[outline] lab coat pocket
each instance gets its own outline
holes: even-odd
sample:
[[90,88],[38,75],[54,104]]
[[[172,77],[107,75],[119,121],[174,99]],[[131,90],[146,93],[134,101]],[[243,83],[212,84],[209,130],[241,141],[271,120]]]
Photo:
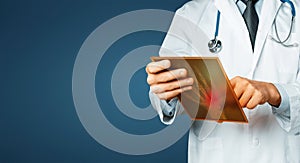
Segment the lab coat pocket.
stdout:
[[[277,81],[281,83],[286,83],[292,79],[296,76],[299,64],[298,62],[299,58],[299,40],[296,39],[296,34],[292,32],[290,39],[284,44],[289,45],[294,44],[298,44],[298,46],[293,46],[287,47],[271,39],[273,37],[277,38],[276,37],[276,35],[271,33],[270,35],[269,33],[269,39],[266,41],[265,46],[265,55],[260,58],[266,62],[263,63],[271,63],[266,65],[262,65],[264,70],[268,70],[269,69],[274,71],[272,72],[279,72],[276,74],[277,73],[273,73],[278,76],[280,80],[285,79],[286,81]],[[289,78],[287,82],[286,78],[283,78],[283,76],[288,76]],[[279,34],[279,35],[283,35],[285,34],[280,33]]]
[[[289,34],[286,32],[270,32],[268,36],[267,43],[270,46],[275,49],[272,50],[280,50],[275,52],[295,52],[295,50],[299,52],[299,39],[297,39],[297,34],[295,33],[291,33],[289,37]],[[277,41],[284,41],[284,43],[280,43]]]
[[207,138],[206,140],[202,141],[201,149],[200,151],[200,155],[199,157],[201,161],[199,162],[202,163],[222,163],[224,159],[223,156],[223,145],[222,140],[223,139],[215,137],[217,138]]
[[[194,122],[190,132],[189,149],[189,154],[190,160],[197,160],[197,163],[217,163],[215,162],[222,163],[223,161],[223,146],[222,139],[219,137],[215,136],[218,129],[219,124],[217,122],[211,121],[198,121]],[[190,162],[193,163],[195,162]]]

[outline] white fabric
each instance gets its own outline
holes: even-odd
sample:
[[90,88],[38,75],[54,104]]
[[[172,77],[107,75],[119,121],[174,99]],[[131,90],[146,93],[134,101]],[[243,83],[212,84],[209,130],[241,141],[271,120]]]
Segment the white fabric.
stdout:
[[[216,14],[219,9],[221,13],[221,17],[219,37],[223,44],[223,49],[218,55],[229,78],[240,76],[255,80],[276,83],[280,85],[286,92],[288,96],[290,108],[290,117],[273,110],[271,106],[267,104],[261,105],[253,110],[244,109],[250,124],[226,123],[218,124],[214,122],[204,121],[195,121],[190,129],[189,140],[188,157],[189,163],[253,163],[300,163],[300,57],[300,52],[299,47],[293,47],[287,48],[271,40],[269,36],[274,36],[273,20],[278,9],[281,4],[280,0],[264,0],[262,6],[254,53],[252,51],[251,43],[248,34],[247,28],[234,0],[195,0],[189,2],[177,11],[172,24],[163,44],[160,54],[162,56],[187,56],[207,55],[207,41],[205,37],[201,38],[192,34],[195,30],[185,23],[182,22],[182,17],[193,23],[211,39],[214,35]],[[155,109],[157,110],[162,122],[170,125],[176,118],[182,110],[180,102],[177,102],[174,117],[166,121],[163,117],[160,101],[156,96],[150,92],[150,99]],[[287,34],[289,28],[290,12],[290,7],[284,7],[277,18],[277,24],[279,28],[279,34]],[[296,15],[296,22],[289,43],[299,43],[300,39],[300,17]],[[299,1],[294,1],[297,11],[299,11]],[[205,45],[199,43],[201,39],[204,39]],[[175,35],[179,33],[180,37]]]

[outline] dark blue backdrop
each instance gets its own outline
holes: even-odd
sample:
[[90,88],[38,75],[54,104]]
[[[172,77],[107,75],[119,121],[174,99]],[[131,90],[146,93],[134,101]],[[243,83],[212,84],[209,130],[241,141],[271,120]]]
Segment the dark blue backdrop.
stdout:
[[[187,135],[170,148],[155,154],[140,156],[131,156],[117,153],[102,146],[89,136],[81,124],[75,111],[72,96],[72,72],[76,56],[83,42],[92,31],[105,21],[124,12],[140,9],[162,9],[174,11],[187,1],[185,0],[126,0],[111,1],[107,0],[92,1],[74,0],[44,0],[10,1],[0,1],[0,55],[1,86],[0,135],[0,162],[128,162],[132,163],[147,162],[166,162],[181,163],[187,161]],[[110,49],[114,54],[116,59],[121,55],[140,46],[150,44],[161,44],[165,34],[155,32],[146,33],[140,32],[129,36],[115,44],[116,49]],[[132,84],[138,87],[140,91],[131,98],[141,107],[149,104],[148,99],[140,98],[146,96],[147,89],[145,81],[146,76],[143,71],[139,71],[132,80]],[[148,131],[141,124],[135,126],[131,132],[136,133]],[[123,125],[114,124],[126,131],[126,125],[133,123],[124,119]],[[163,127],[156,118],[153,128]],[[106,63],[111,61],[114,65],[116,61],[108,57]],[[107,116],[118,113],[106,112]],[[96,78],[99,80],[100,74]]]

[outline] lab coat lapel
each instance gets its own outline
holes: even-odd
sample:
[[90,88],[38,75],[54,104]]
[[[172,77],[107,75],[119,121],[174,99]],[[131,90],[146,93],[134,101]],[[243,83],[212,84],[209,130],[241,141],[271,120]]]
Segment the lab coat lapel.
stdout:
[[274,18],[275,20],[276,13],[280,6],[281,2],[278,0],[264,0],[263,4],[260,18],[257,33],[255,45],[254,56],[254,65],[253,69],[255,68],[262,53],[263,47],[268,35],[269,31],[270,31],[273,24]]
[[[230,24],[229,23],[230,28],[234,28],[236,32],[240,33],[240,36],[243,37],[244,42],[240,45],[238,46],[245,48],[243,51],[251,52],[252,54],[252,47],[249,35],[248,30],[241,13],[240,12],[234,0],[213,0],[216,7],[221,13],[222,17],[222,19],[227,19]],[[220,29],[222,28],[221,26]]]

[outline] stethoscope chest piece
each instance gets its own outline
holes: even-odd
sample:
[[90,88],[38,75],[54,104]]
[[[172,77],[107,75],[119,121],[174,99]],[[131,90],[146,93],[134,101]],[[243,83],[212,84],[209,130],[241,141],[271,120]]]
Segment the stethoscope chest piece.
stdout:
[[208,42],[209,51],[212,53],[217,53],[221,51],[222,49],[222,42],[219,40],[215,38],[211,40]]

